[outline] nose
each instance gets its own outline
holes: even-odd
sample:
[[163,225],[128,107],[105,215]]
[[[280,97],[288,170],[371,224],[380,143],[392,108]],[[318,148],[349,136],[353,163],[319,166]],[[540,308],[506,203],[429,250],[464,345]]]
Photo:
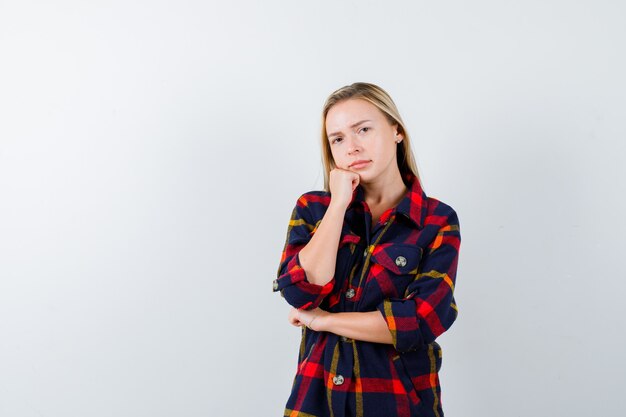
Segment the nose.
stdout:
[[348,140],[348,154],[351,155],[355,153],[360,151],[360,145],[357,140],[353,137],[349,136],[345,138]]

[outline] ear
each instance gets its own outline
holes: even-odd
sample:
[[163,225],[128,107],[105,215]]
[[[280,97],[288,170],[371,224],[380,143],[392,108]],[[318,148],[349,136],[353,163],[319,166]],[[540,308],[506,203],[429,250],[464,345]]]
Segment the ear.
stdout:
[[395,129],[395,133],[396,141],[400,141],[404,139],[404,135],[403,133],[399,133],[399,127],[398,123],[395,123],[394,125]]

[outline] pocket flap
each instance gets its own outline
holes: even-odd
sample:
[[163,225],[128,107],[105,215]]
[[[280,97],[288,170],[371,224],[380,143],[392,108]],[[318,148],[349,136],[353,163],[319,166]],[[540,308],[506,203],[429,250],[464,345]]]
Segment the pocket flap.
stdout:
[[372,255],[372,260],[381,265],[395,274],[400,275],[416,273],[421,258],[422,250],[419,246],[408,244],[386,243],[376,246]]

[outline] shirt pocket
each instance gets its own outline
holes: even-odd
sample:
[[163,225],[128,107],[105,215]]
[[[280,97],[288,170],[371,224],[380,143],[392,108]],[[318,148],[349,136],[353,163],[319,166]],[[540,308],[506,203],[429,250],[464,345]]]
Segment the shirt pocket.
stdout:
[[353,265],[351,261],[354,259],[354,255],[358,247],[358,244],[361,240],[360,236],[351,233],[342,235],[339,242],[336,264],[335,278],[337,282],[336,286],[341,292],[343,287],[343,279],[349,274],[349,270]]
[[422,400],[415,387],[412,381],[411,377],[404,364],[400,355],[394,355],[392,358],[392,362],[395,370],[405,392],[411,409],[413,410],[412,415],[417,411],[422,402]]
[[352,252],[356,246],[360,241],[361,240],[360,236],[357,235],[353,233],[344,233],[346,234],[342,234],[339,243],[339,248],[341,248],[347,246],[349,247]]
[[293,380],[292,393],[288,401],[292,405],[288,408],[292,408],[296,405],[292,402],[297,399],[292,397],[295,393],[299,397],[306,389],[305,387],[314,380],[324,381],[324,375],[323,352],[324,344],[320,344],[319,341],[315,341],[308,348],[303,355],[302,359],[298,364],[296,373]]
[[410,283],[414,280],[416,274],[422,257],[422,248],[414,244],[394,243],[384,243],[376,246],[372,254],[371,260],[373,264],[371,268],[371,272],[379,287],[385,297],[404,297],[406,289]]
[[299,351],[298,359],[298,363],[302,362],[305,358],[309,356],[314,345],[316,341],[310,333],[312,331],[306,327],[302,327],[301,341]]
[[314,348],[316,344],[316,342],[312,342],[310,346],[305,350],[301,356],[298,366],[297,374],[301,374],[303,373],[305,368],[310,360]]

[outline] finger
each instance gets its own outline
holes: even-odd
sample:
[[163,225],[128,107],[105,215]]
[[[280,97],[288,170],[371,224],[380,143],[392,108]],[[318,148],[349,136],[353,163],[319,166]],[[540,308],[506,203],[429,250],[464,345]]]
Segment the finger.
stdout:
[[360,180],[360,176],[357,174],[353,180],[352,183],[352,189],[354,192],[354,190],[359,184]]

